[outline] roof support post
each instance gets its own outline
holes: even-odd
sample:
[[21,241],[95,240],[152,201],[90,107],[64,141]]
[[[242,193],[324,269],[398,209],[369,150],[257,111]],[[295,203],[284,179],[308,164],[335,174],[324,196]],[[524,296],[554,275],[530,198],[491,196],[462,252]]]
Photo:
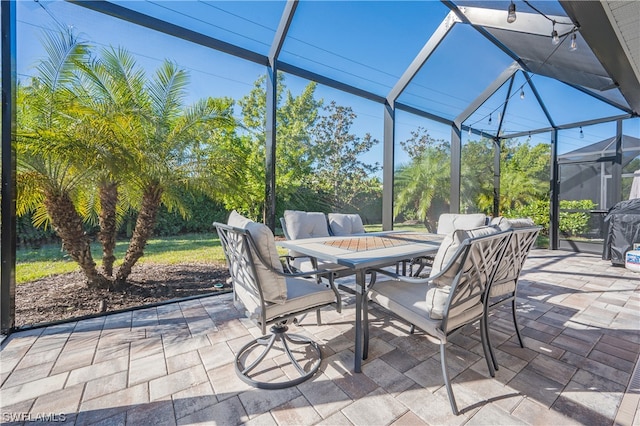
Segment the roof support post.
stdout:
[[622,201],[622,187],[621,183],[623,152],[623,142],[622,138],[623,134],[623,124],[622,120],[618,120],[616,130],[616,145],[615,143],[616,151],[615,160],[612,169],[612,190],[613,194],[612,205],[601,206],[600,209],[608,209],[618,202]]
[[492,215],[496,217],[500,216],[500,198],[501,190],[500,186],[501,172],[501,149],[502,141],[498,136],[493,139],[494,155],[494,162],[493,199],[493,208]]
[[450,152],[451,157],[450,180],[450,213],[460,213],[460,202],[461,198],[460,194],[461,186],[461,128],[459,123],[452,122],[451,127],[452,130],[451,135],[451,147]]
[[550,211],[549,234],[549,248],[552,250],[558,250],[559,230],[559,185],[558,148],[558,130],[554,129],[551,134],[551,159],[550,164],[551,168],[550,173]]
[[1,78],[2,102],[1,135],[2,161],[1,184],[1,208],[0,253],[1,263],[0,270],[0,312],[1,334],[7,334],[15,327],[15,266],[16,244],[16,160],[15,141],[16,117],[16,1],[2,1],[0,6],[1,24],[1,61],[2,65]]
[[288,0],[282,15],[278,28],[275,33],[268,57],[268,62],[266,88],[266,100],[265,155],[265,202],[263,216],[263,222],[273,231],[275,230],[276,220],[276,166],[277,158],[276,154],[277,142],[277,135],[276,120],[277,112],[278,90],[277,85],[278,75],[277,59],[282,47],[297,5],[297,0]]
[[500,135],[506,111],[511,95],[515,78],[515,72],[510,79],[509,85],[497,128],[497,134],[494,140],[494,180],[493,209],[492,213],[494,217],[500,216],[500,202],[501,188],[500,184],[501,176],[501,151],[502,141]]
[[277,102],[277,68],[273,65],[267,68],[266,89],[266,115],[265,138],[265,198],[263,216],[263,221],[273,232],[275,229],[276,203],[276,128]]
[[384,115],[383,119],[384,123],[383,144],[383,186],[382,209],[382,222],[383,230],[391,230],[393,229],[394,179],[394,169],[395,129],[395,107],[394,103],[385,102],[384,107]]

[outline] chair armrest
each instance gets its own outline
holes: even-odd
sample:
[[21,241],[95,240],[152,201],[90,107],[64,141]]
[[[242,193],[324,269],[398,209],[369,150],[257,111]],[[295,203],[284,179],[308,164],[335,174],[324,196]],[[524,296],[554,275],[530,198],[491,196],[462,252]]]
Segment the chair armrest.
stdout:
[[[374,285],[376,280],[376,275],[379,274],[387,276],[391,278],[395,281],[399,281],[416,284],[428,284],[433,281],[433,277],[421,278],[409,276],[398,274],[385,270],[375,268],[377,269],[369,269],[365,272],[370,273],[372,277],[370,287]],[[439,273],[436,277],[440,275]]]

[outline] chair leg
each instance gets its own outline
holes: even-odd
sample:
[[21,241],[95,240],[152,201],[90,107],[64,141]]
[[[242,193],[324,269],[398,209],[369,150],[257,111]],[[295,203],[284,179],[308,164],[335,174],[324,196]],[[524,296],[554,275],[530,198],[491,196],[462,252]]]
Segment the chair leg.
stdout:
[[481,341],[485,358],[487,363],[489,373],[491,377],[495,377],[495,372],[498,368],[497,362],[490,343],[488,325],[488,315],[486,311],[480,321],[480,329]]
[[[274,325],[271,329],[272,335],[259,337],[248,343],[239,350],[235,358],[235,367],[236,373],[241,380],[254,387],[262,389],[280,389],[298,385],[310,378],[315,374],[320,366],[322,358],[322,354],[319,345],[315,342],[301,335],[289,334],[285,332],[289,329],[284,325]],[[265,358],[267,354],[274,346],[276,341],[281,342],[282,349],[287,355],[292,364],[298,372],[299,376],[291,380],[276,382],[259,382],[249,375]],[[309,348],[304,352],[309,355],[310,362],[305,362],[307,370],[296,360],[287,342],[299,345],[305,345]],[[266,346],[264,350],[258,355],[256,359],[247,366],[243,365],[243,358],[259,346]],[[262,371],[272,369],[271,365]]]
[[516,309],[516,300],[515,295],[512,301],[512,311],[513,321],[516,332],[519,342],[521,348],[524,348],[524,346],[521,334],[519,328],[517,320]]
[[321,313],[319,308],[318,310],[316,310],[317,321],[317,325],[319,326],[322,325],[321,317]]
[[459,413],[449,378],[447,369],[446,364],[446,356],[445,343],[440,343],[441,363],[444,380],[450,404],[454,415],[459,415]]
[[414,334],[415,330],[415,326],[414,324],[410,324],[409,334]]
[[363,338],[363,342],[362,359],[366,360],[368,356],[369,338],[369,326],[368,299],[367,294],[363,295],[362,304]]

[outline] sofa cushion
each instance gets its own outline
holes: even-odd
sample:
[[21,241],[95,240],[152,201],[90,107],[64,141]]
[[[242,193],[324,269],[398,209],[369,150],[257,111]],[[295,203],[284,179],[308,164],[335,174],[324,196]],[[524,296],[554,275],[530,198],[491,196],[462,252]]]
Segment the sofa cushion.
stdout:
[[287,289],[285,278],[270,269],[271,268],[279,272],[283,272],[283,268],[279,258],[275,243],[275,239],[272,232],[266,225],[252,221],[245,217],[239,214],[235,210],[232,211],[228,220],[228,225],[247,230],[251,236],[261,257],[269,264],[265,266],[253,252],[253,260],[255,264],[257,278],[261,286],[264,299],[269,302],[283,304],[287,299]]
[[336,236],[343,236],[362,233],[365,233],[365,229],[362,222],[360,215],[356,214],[352,214],[328,213],[329,226],[332,234]]

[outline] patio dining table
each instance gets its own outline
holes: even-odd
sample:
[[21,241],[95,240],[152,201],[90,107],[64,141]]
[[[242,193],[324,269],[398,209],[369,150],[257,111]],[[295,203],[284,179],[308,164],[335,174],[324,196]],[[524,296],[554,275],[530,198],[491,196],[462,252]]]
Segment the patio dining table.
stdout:
[[[278,245],[306,256],[314,257],[318,260],[341,265],[351,270],[355,276],[356,317],[355,324],[355,353],[354,372],[360,373],[362,360],[366,358],[367,348],[363,348],[363,328],[362,324],[363,302],[368,290],[366,279],[366,270],[373,268],[381,268],[395,265],[400,262],[423,256],[431,256],[435,255],[443,239],[442,235],[409,231],[383,231],[346,236],[340,236],[300,239],[296,240],[278,241]],[[369,340],[365,338],[364,343],[366,346]]]

